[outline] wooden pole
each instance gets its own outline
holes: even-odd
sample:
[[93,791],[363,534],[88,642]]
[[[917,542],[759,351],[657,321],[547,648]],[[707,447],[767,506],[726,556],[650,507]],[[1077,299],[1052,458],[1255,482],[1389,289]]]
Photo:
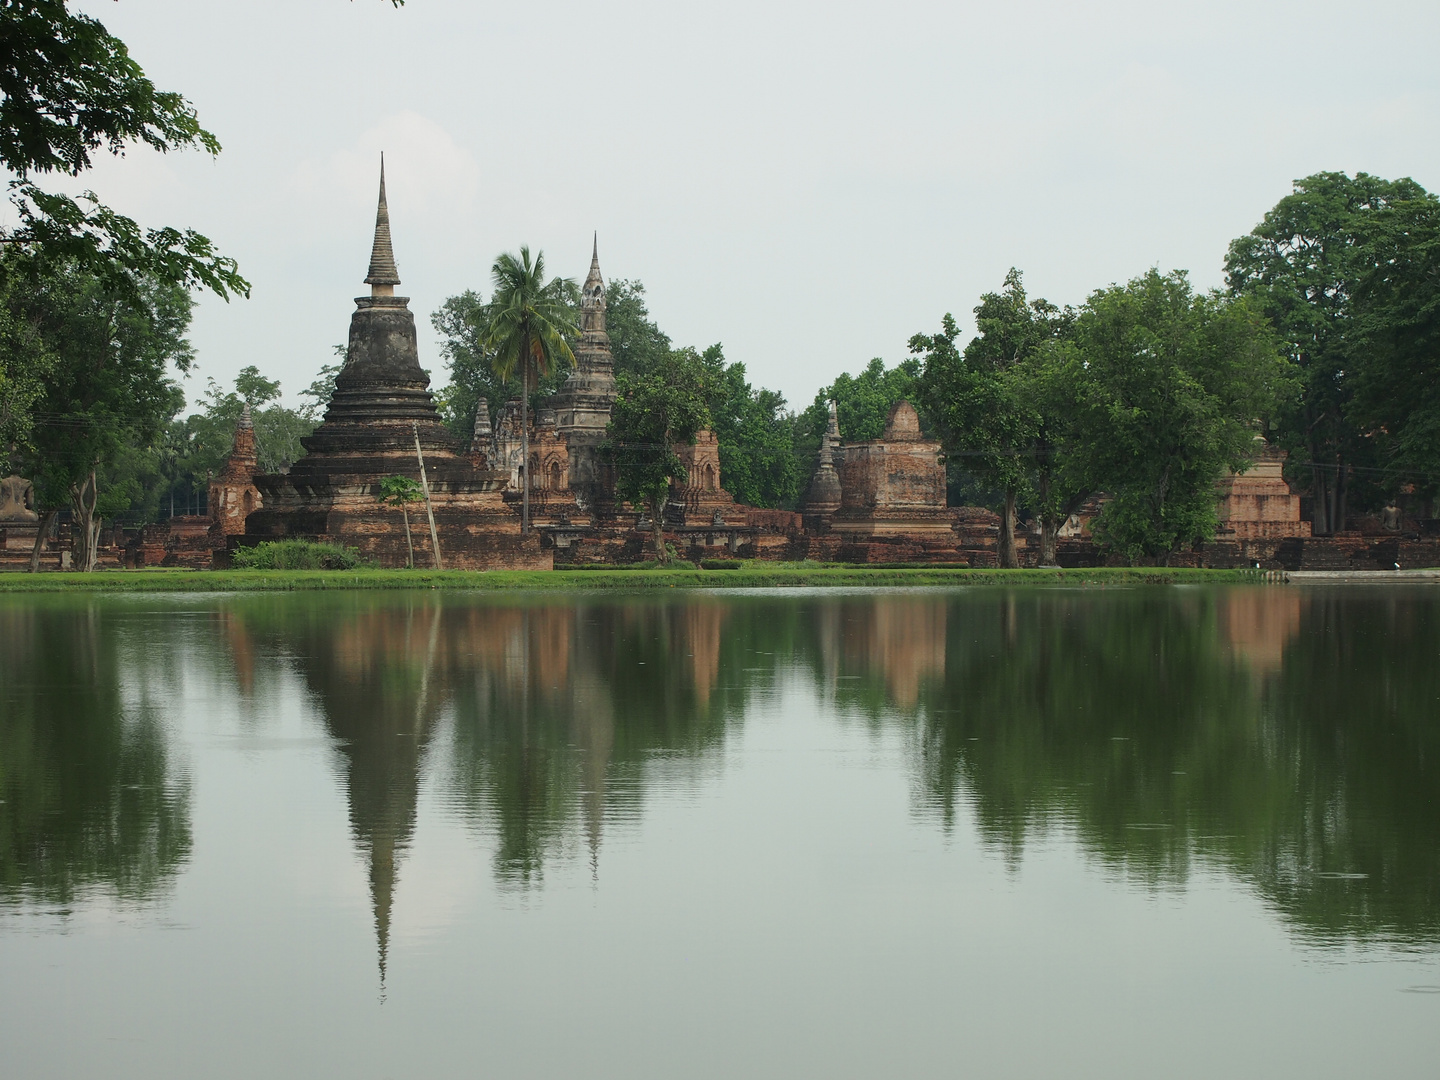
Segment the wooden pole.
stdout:
[[443,569],[440,549],[426,473],[421,445],[418,433],[418,424],[412,420],[412,426],[419,465],[422,489],[425,501],[430,532],[432,540],[432,547],[436,569]]

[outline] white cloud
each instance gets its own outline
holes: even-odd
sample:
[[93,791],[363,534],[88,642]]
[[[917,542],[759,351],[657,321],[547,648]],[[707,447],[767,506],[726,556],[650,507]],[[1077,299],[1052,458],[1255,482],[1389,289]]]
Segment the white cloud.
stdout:
[[350,208],[372,206],[376,197],[380,158],[384,152],[388,192],[399,199],[405,213],[419,216],[467,214],[474,205],[479,188],[480,169],[474,157],[460,146],[440,124],[414,111],[401,111],[389,115],[361,133],[351,146],[302,162],[295,171],[291,188],[297,201],[312,205],[322,201]]

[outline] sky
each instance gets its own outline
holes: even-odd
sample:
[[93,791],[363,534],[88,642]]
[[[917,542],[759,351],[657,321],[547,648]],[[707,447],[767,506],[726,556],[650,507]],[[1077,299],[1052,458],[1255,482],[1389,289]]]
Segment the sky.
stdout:
[[1440,189],[1440,5],[1432,3],[1096,2],[682,3],[440,0],[226,0],[79,0],[70,5],[105,22],[160,88],[184,93],[225,148],[219,156],[139,150],[102,162],[79,183],[143,224],[186,226],[208,235],[254,285],[249,300],[200,296],[191,330],[199,365],[185,385],[193,403],[211,377],[226,385],[249,363],[280,382],[291,405],[342,341],[369,262],[380,154],[383,150],[396,258],[435,387],[449,381],[429,314],[467,287],[489,293],[489,268],[500,251],[543,250],[549,272],[583,280],[595,232],[604,276],[643,281],[653,317],[678,345],[723,344],[726,357],[800,409],[841,372],[905,358],[907,340],[953,312],[969,336],[974,305],[1016,265],[1031,293],[1065,305],[1152,268],[1188,270],[1197,287],[1221,287],[1224,251],[1304,176],[1323,170],[1364,171]]

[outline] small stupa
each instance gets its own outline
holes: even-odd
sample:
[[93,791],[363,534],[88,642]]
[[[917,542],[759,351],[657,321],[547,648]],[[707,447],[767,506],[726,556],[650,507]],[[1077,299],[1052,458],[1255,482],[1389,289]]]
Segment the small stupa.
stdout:
[[[321,425],[301,442],[307,452],[287,473],[254,477],[264,506],[248,516],[241,545],[283,537],[311,538],[346,544],[383,566],[405,566],[406,544],[400,508],[382,505],[377,498],[381,480],[398,475],[419,481],[422,452],[440,550],[438,559],[425,524],[415,531],[416,564],[452,568],[549,568],[553,562],[536,535],[522,536],[518,518],[502,498],[507,475],[472,457],[467,446],[444,427],[419,360],[415,322],[406,297],[394,295],[400,280],[393,252],[382,159],[375,233],[366,281],[371,295],[356,298],[351,320],[347,354]],[[422,501],[409,509],[424,522],[426,506]]]
[[255,473],[259,471],[256,437],[250,406],[246,403],[237,424],[232,449],[220,471],[210,482],[208,504],[212,523],[210,527],[211,538],[222,547],[226,537],[244,533],[246,519],[260,504],[260,496],[253,482]]
[[832,516],[832,529],[856,537],[883,537],[898,536],[947,539],[953,536],[951,517],[946,508],[946,476],[939,442],[924,437],[916,409],[903,398],[890,408],[882,438],[842,446],[840,464],[841,508]]
[[835,455],[841,439],[836,401],[829,402],[829,413],[827,429],[822,436],[817,457],[817,466],[811,480],[804,504],[805,517],[818,532],[828,527],[830,517],[842,506],[842,491],[840,479],[835,463]]

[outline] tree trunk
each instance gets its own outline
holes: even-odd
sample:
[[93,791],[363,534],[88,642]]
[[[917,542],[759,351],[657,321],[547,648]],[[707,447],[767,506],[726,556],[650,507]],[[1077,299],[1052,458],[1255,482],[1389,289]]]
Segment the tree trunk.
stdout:
[[46,539],[59,511],[53,509],[42,512],[38,524],[38,529],[29,564],[29,573],[35,573],[39,572],[40,557],[45,545]]
[[[1317,464],[1312,469],[1313,504],[1312,509],[1312,533],[1317,536],[1330,536],[1329,490],[1328,475],[1326,468]],[[1312,460],[1316,459],[1312,450]]]
[[1015,488],[1006,488],[999,539],[999,563],[1002,568],[1018,568],[1019,563],[1015,537],[1017,492]]
[[522,437],[522,534],[528,534],[530,527],[530,483],[528,441],[528,365],[523,359],[521,364],[522,384],[521,407]]
[[662,564],[666,563],[668,559],[664,541],[663,515],[665,507],[665,495],[662,493],[650,499],[652,518],[653,539],[657,561]]
[[71,485],[72,505],[74,512],[74,520],[72,530],[72,568],[87,573],[96,569],[99,523],[94,512],[98,499],[98,485],[96,471],[93,467],[79,486]]
[[1060,521],[1048,514],[1041,514],[1040,519],[1040,538],[1039,567],[1058,567],[1057,554],[1057,535]]
[[1335,509],[1332,518],[1333,532],[1338,533],[1345,530],[1347,522],[1348,483],[1350,470],[1348,466],[1342,462],[1338,467],[1335,486],[1336,490]]
[[407,568],[414,569],[413,545],[411,532],[408,519],[408,507],[402,502],[402,513],[407,544]]

